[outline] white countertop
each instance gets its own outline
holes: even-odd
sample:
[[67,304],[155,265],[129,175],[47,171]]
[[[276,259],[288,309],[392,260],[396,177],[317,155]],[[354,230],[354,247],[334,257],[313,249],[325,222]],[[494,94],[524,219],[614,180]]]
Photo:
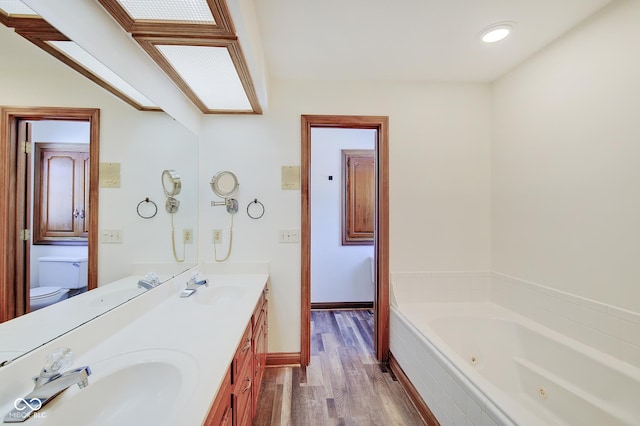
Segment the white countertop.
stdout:
[[[73,367],[89,365],[95,373],[89,377],[90,387],[93,376],[100,380],[101,365],[106,365],[105,360],[127,356],[135,363],[149,361],[167,351],[183,354],[196,369],[197,377],[180,396],[181,402],[185,397],[189,404],[181,408],[179,417],[163,416],[159,424],[199,425],[204,421],[263,289],[270,278],[267,273],[217,275],[203,274],[210,282],[209,287],[202,287],[189,298],[180,298],[179,294],[190,275],[185,273],[98,318],[72,332],[0,369],[0,417],[10,411],[16,398],[23,397],[33,389],[31,377],[37,375],[47,354],[57,347],[66,346],[74,350],[76,357]],[[42,416],[29,419],[27,425],[74,425],[73,418],[61,417],[58,412],[83,390],[73,386],[40,411]],[[141,425],[141,419],[131,418],[131,425]],[[237,289],[229,292],[222,291],[223,287]]]

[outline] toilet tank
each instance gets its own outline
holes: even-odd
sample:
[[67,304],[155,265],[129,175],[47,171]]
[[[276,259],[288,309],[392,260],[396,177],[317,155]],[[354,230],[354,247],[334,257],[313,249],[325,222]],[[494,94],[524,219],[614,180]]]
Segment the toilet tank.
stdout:
[[42,257],[38,258],[39,272],[39,287],[51,287],[55,286],[67,289],[76,289],[86,287],[88,282],[88,259],[85,257]]

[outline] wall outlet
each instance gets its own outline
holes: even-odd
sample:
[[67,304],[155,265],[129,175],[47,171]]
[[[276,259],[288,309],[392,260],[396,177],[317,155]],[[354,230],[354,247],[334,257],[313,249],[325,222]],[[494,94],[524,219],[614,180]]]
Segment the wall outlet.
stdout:
[[299,234],[298,230],[294,229],[291,229],[287,230],[280,230],[279,233],[279,242],[282,243],[298,243],[299,241]]
[[123,230],[119,229],[103,229],[101,233],[101,243],[116,243],[121,244],[123,241]]
[[222,235],[222,230],[218,229],[214,229],[213,232],[213,243],[216,244],[220,244],[222,243],[222,239],[223,233]]
[[192,229],[184,229],[183,232],[183,242],[186,244],[192,244],[193,242],[193,233]]

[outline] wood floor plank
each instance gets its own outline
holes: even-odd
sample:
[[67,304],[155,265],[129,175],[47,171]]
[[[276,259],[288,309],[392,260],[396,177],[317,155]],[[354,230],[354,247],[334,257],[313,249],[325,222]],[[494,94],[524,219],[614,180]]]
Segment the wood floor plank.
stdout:
[[312,355],[310,365],[306,369],[306,382],[300,385],[311,386],[323,386],[324,382],[322,370],[319,358],[320,357],[316,355]]
[[257,426],[312,426],[381,425],[417,426],[425,424],[402,387],[387,366],[377,363],[373,349],[373,312],[366,310],[347,311],[311,311],[311,364],[307,367],[271,367],[266,369],[256,417],[253,424]]
[[291,422],[292,392],[293,394],[293,375],[292,368],[285,368],[283,374],[283,381],[282,400],[282,404],[280,426],[288,426]]
[[280,369],[271,368],[273,369],[266,369],[263,376],[260,398],[260,404],[266,407],[271,407],[273,410],[258,410],[254,422],[256,424],[271,425],[272,412],[281,409],[274,404],[274,400],[276,389],[276,377],[279,373]]

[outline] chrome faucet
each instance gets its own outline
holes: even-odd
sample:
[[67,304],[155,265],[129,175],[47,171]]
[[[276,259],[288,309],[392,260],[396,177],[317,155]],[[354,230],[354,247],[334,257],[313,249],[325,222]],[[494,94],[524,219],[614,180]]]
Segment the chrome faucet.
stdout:
[[198,290],[202,286],[208,287],[208,279],[202,278],[199,272],[194,272],[191,277],[185,289],[183,289],[180,295],[181,298],[185,298],[190,296]]
[[39,376],[34,377],[35,385],[33,391],[24,397],[16,399],[14,403],[14,409],[9,412],[4,418],[4,423],[12,423],[23,422],[65,390],[70,387],[76,384],[81,389],[89,385],[88,377],[91,373],[90,367],[86,366],[74,369],[61,373],[59,371],[70,366],[73,359],[73,352],[68,348],[60,348],[53,352],[48,356],[44,366],[41,371]]
[[143,279],[140,279],[137,284],[139,288],[143,288],[147,290],[149,290],[156,287],[157,286],[152,283]]
[[139,280],[137,284],[139,288],[143,288],[147,290],[149,290],[158,286],[160,282],[158,277],[155,273],[151,272],[146,274],[144,278]]

